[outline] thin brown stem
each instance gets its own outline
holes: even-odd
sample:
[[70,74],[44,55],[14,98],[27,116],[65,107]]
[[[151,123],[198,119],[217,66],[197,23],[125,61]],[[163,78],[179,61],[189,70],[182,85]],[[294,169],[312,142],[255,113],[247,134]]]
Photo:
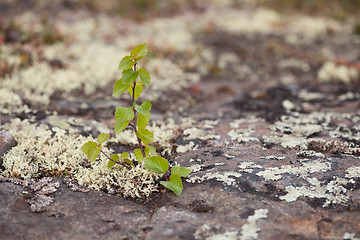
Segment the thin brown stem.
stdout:
[[[132,126],[136,135],[137,132],[137,127],[136,129],[137,123],[137,112],[134,105],[135,101],[135,96],[136,80],[135,80],[133,84],[132,104],[133,106],[134,117],[133,121]],[[142,142],[140,138],[136,136],[137,138],[140,149],[144,158],[146,157],[143,147]],[[138,63],[135,63],[133,69],[134,67],[134,72],[138,71],[137,70],[136,65]]]
[[116,161],[114,160],[110,157],[104,152],[101,150],[100,151],[101,153],[105,155],[105,157],[111,161],[121,165],[125,167],[130,170],[131,168],[128,166],[123,162]]

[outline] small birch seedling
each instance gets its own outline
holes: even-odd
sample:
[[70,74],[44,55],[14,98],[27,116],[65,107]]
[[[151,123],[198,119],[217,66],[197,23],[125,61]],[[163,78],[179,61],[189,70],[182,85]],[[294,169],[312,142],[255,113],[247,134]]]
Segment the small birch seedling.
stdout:
[[[182,193],[183,187],[181,177],[185,177],[189,175],[191,170],[184,167],[175,166],[170,169],[168,161],[157,153],[155,148],[149,144],[153,142],[154,137],[153,133],[146,128],[150,120],[151,103],[148,101],[144,101],[139,105],[137,101],[142,93],[144,86],[149,88],[150,84],[150,74],[143,68],[137,68],[138,61],[148,54],[146,42],[132,49],[129,55],[122,58],[119,65],[118,69],[122,71],[122,78],[116,81],[113,90],[113,96],[121,95],[127,92],[131,95],[131,106],[127,107],[117,107],[115,113],[115,133],[120,134],[129,126],[133,129],[139,146],[134,151],[134,156],[139,163],[144,163],[144,168],[164,175],[160,184],[174,192],[178,196]],[[111,135],[102,133],[97,137],[97,142],[89,141],[83,145],[81,149],[91,162],[96,160],[100,153],[104,154],[108,160],[108,167],[110,168],[117,164],[129,169],[134,165],[128,152],[124,152],[120,154],[107,155],[102,149],[103,144]]]

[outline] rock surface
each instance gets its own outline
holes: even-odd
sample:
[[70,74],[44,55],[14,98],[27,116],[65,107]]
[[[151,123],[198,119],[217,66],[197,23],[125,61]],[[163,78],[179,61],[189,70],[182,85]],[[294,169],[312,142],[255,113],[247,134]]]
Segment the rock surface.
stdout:
[[9,133],[5,131],[0,131],[0,168],[2,168],[3,160],[2,158],[4,154],[14,146],[16,145],[16,143],[13,136]]
[[[243,10],[226,6],[221,9],[211,8],[166,19],[150,19],[148,25],[102,15],[94,17],[86,12],[73,15],[65,11],[57,17],[65,35],[58,36],[56,28],[48,30],[53,35],[34,35],[35,40],[17,51],[11,43],[20,41],[23,29],[0,30],[0,43],[2,34],[13,33],[5,39],[5,46],[21,57],[22,61],[5,62],[0,57],[0,94],[7,97],[0,99],[0,162],[6,154],[6,169],[0,171],[0,239],[160,239],[225,239],[229,240],[274,239],[339,239],[360,240],[360,51],[359,37],[348,31],[348,25],[321,18],[295,17],[292,21],[272,11],[263,9]],[[107,61],[118,61],[113,51],[127,52],[139,35],[150,41],[154,52],[148,63],[156,92],[145,92],[152,102],[152,120],[160,123],[151,125],[156,130],[155,145],[162,154],[167,156],[172,165],[178,164],[190,168],[193,172],[183,181],[184,189],[180,198],[160,187],[147,198],[142,195],[136,199],[117,196],[115,187],[110,184],[120,179],[107,179],[100,174],[100,160],[89,164],[79,149],[81,140],[105,132],[111,133],[114,124],[113,115],[115,106],[126,104],[127,100],[110,98],[115,70]],[[127,135],[120,139],[112,135],[108,147],[118,152],[133,150],[134,144]],[[30,81],[22,82],[25,76],[34,76],[35,87]],[[31,15],[23,14],[19,21],[27,22]],[[63,7],[60,0],[47,9]],[[0,5],[0,9],[9,10],[10,2]],[[54,41],[58,44],[40,45],[44,41]],[[83,181],[88,187],[77,184],[76,179]],[[136,187],[140,186],[136,179],[130,179]],[[9,148],[15,149],[7,156]]]

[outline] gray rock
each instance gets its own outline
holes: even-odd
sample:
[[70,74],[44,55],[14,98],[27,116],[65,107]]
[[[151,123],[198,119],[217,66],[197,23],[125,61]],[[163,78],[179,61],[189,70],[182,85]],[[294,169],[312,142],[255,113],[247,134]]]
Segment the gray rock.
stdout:
[[2,158],[4,154],[8,151],[13,147],[16,145],[16,141],[15,141],[13,136],[9,133],[5,131],[0,131],[0,168],[2,168],[3,160]]

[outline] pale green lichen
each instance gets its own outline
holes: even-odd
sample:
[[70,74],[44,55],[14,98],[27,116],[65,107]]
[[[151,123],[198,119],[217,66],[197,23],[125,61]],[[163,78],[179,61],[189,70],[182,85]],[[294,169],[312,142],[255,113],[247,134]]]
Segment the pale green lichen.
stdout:
[[238,167],[242,173],[243,172],[251,173],[253,172],[255,168],[260,168],[260,169],[264,168],[260,165],[253,163],[255,162],[249,161],[251,162],[243,162],[239,165],[238,166]]
[[283,174],[287,173],[289,174],[293,174],[302,177],[306,176],[310,173],[320,172],[324,172],[330,170],[331,170],[331,164],[328,162],[323,162],[316,160],[313,161],[305,162],[300,165],[302,166],[298,166],[300,167],[288,165],[284,165],[279,168],[278,167],[268,168],[263,171],[258,172],[256,175],[261,176],[267,181],[272,180],[278,180],[282,178]]
[[176,148],[176,152],[179,153],[183,153],[188,152],[193,150],[197,150],[199,147],[200,146],[196,144],[192,141],[188,142],[190,143],[184,145],[180,145]]
[[[269,134],[262,137],[266,143],[272,143],[279,144],[285,148],[293,148],[298,147],[303,150],[307,149],[308,142],[312,140],[312,135],[325,131],[327,131],[331,138],[346,138],[352,140],[359,140],[359,133],[356,131],[352,131],[349,127],[345,126],[342,128],[331,123],[333,122],[350,121],[354,123],[360,123],[359,116],[345,113],[327,112],[313,112],[309,114],[294,112],[289,115],[282,116],[280,120],[275,122],[271,127],[272,132]],[[355,150],[356,146],[351,147]],[[348,144],[345,141],[344,144]]]
[[[148,196],[153,192],[158,191],[154,180],[160,177],[159,174],[146,170],[141,163],[129,170],[119,166],[110,169],[106,167],[108,161],[103,155],[88,167],[82,167],[87,161],[80,148],[88,140],[93,140],[90,137],[86,138],[75,132],[67,133],[63,130],[57,127],[50,129],[47,125],[41,124],[33,124],[26,120],[15,119],[10,123],[2,126],[3,129],[9,131],[14,137],[18,144],[3,156],[3,165],[5,169],[2,174],[6,176],[14,176],[28,179],[41,176],[42,171],[46,171],[50,174],[56,172],[62,174],[66,174],[79,183],[94,189],[106,189],[117,188],[121,194],[125,196],[136,197]],[[104,150],[108,154],[112,153],[108,150]]]
[[175,63],[167,59],[153,58],[146,64],[146,68],[149,72],[151,76],[152,86],[152,90],[153,88],[152,94],[159,91],[163,90],[167,90],[180,91],[187,88],[192,85],[200,81],[200,75],[195,73],[186,73]]
[[240,143],[247,143],[253,141],[259,141],[259,139],[251,136],[254,131],[252,128],[249,127],[245,129],[233,129],[228,132],[228,136],[230,136],[232,140],[235,140]]
[[[229,186],[235,186],[236,184],[236,179],[234,178],[238,178],[242,176],[242,174],[237,172],[232,172],[228,171],[230,172],[221,172],[213,173],[209,172],[201,176],[192,176],[187,178],[186,181],[191,183],[195,183],[195,182],[199,183],[204,182],[204,181],[213,179]],[[198,168],[194,169],[195,170],[199,169]]]
[[270,155],[268,156],[260,157],[261,159],[272,160],[282,160],[286,158],[282,156],[282,157]]
[[345,177],[348,178],[360,178],[360,167],[351,167],[346,170],[346,174]]
[[219,139],[220,137],[219,135],[206,131],[206,130],[195,127],[191,127],[186,129],[185,129],[183,133],[185,134],[184,140],[193,140],[197,139],[204,140],[215,139]]
[[266,209],[256,209],[254,215],[250,216],[247,219],[247,223],[241,227],[241,235],[240,240],[248,240],[257,239],[258,237],[258,232],[262,230],[257,226],[257,222],[261,219],[267,218],[267,215],[269,211]]
[[346,240],[360,240],[360,238],[357,238],[355,233],[350,233],[346,232],[343,236],[343,239]]
[[300,187],[288,186],[285,189],[287,194],[278,198],[284,201],[291,202],[297,200],[299,197],[304,196],[311,198],[325,198],[326,200],[322,207],[326,207],[332,204],[342,204],[346,203],[350,198],[346,195],[346,188],[342,185],[345,185],[349,182],[345,179],[336,177],[328,183],[325,183],[315,178],[309,178],[307,179],[311,186],[304,186]]
[[349,84],[352,82],[358,81],[360,76],[359,71],[354,67],[350,67],[342,65],[337,65],[333,62],[326,62],[319,71],[318,73],[318,77],[321,81],[326,82],[330,82],[332,81],[337,82],[341,82]]
[[236,231],[229,231],[219,234],[214,235],[206,238],[206,240],[237,240],[239,237],[239,233]]

